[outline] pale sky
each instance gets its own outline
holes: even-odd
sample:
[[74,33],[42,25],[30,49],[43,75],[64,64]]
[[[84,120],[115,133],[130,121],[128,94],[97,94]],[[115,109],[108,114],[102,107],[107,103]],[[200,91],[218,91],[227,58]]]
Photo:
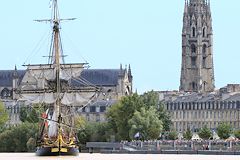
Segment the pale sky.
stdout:
[[[59,0],[61,18],[75,17],[77,20],[62,24],[62,40],[67,62],[83,62],[86,60],[90,65],[92,69],[115,69],[120,67],[120,63],[124,65],[131,64],[134,81],[134,90],[136,89],[141,93],[151,90],[178,90],[180,81],[181,53],[181,42],[182,20],[184,4],[184,0]],[[49,18],[51,14],[49,6],[49,0],[20,0],[14,1],[0,0],[0,19],[1,23],[0,38],[0,70],[7,70],[14,69],[15,63],[20,70],[24,68],[20,65],[32,63],[46,63],[48,59],[41,57],[49,54],[49,43],[51,36],[49,24],[33,22],[34,19],[42,19]],[[224,86],[229,83],[240,83],[240,48],[240,22],[239,18],[240,12],[240,0],[211,0],[211,5],[213,21],[214,39],[214,62],[216,87],[219,88]]]

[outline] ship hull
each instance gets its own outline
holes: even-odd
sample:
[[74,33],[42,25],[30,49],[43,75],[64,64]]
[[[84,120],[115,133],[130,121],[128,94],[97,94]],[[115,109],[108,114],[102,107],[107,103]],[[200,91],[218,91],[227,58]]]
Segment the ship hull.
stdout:
[[70,147],[66,147],[67,151],[68,152],[63,152],[59,151],[57,152],[52,152],[52,149],[54,148],[50,147],[39,147],[38,149],[37,147],[36,154],[38,156],[78,156],[79,154],[79,150],[78,148]]

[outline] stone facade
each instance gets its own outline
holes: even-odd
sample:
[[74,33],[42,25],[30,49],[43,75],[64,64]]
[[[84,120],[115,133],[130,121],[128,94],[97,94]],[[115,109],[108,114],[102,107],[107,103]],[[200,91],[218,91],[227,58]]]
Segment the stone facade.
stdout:
[[240,129],[240,89],[234,91],[230,89],[235,85],[235,89],[239,87],[239,84],[234,85],[232,84],[214,92],[208,93],[195,93],[173,92],[159,92],[161,98],[166,108],[169,112],[172,118],[173,126],[171,128],[179,132],[184,132],[188,127],[194,132],[200,129],[205,125],[212,130],[216,130],[216,129],[220,123],[227,123],[231,125],[235,129]]
[[[105,116],[105,112],[107,108],[118,101],[122,96],[131,95],[132,93],[132,83],[133,77],[131,71],[131,67],[123,69],[121,64],[120,69],[88,69],[83,71],[81,75],[83,78],[92,84],[100,88],[102,92],[99,96],[97,100],[93,103],[82,108],[80,106],[76,108],[76,112],[84,116],[87,120],[92,121],[104,121],[106,120]],[[0,70],[0,100],[4,102],[5,105],[9,112],[10,118],[8,125],[14,125],[20,123],[19,115],[20,107],[25,105],[24,102],[19,101],[17,96],[14,91],[18,86],[23,78],[26,72],[25,70],[17,70],[15,67],[15,70]],[[76,90],[82,84],[74,83],[73,84]]]
[[190,92],[209,92],[213,91],[215,87],[214,82],[214,77],[213,54],[213,34],[211,12],[210,7],[210,3],[203,0],[190,0],[188,3],[186,0],[183,19],[182,40],[182,65],[181,70],[180,89],[181,91]]

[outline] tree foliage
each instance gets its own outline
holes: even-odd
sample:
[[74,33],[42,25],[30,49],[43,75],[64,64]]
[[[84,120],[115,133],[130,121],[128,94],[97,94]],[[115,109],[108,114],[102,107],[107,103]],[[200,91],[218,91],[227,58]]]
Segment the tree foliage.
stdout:
[[110,141],[111,134],[110,132],[111,130],[108,124],[109,123],[92,122],[87,122],[84,128],[83,128],[77,133],[80,144],[85,144],[87,142],[99,142]]
[[191,139],[193,135],[189,127],[183,135],[184,138],[188,140],[192,140]]
[[[15,127],[10,128],[6,130],[2,133],[0,135],[0,152],[25,152],[29,150],[27,149],[33,149],[30,144],[34,143],[33,142],[33,139],[35,139],[37,131],[37,124],[25,123],[22,124]],[[29,139],[32,138],[31,140]],[[28,146],[27,144],[28,142]]]
[[240,128],[239,130],[235,130],[234,133],[235,137],[239,139],[240,139]]
[[161,103],[160,103],[157,109],[158,116],[159,118],[163,123],[163,131],[170,131],[170,130],[172,123],[171,118],[169,114],[166,109],[165,109],[163,104]]
[[[136,130],[139,130],[139,128],[142,128],[146,129],[147,128],[140,125],[140,120],[142,124],[143,123],[143,119],[147,117],[143,117],[141,120],[139,115],[144,116],[151,116],[148,114],[152,114],[152,108],[153,110],[154,108],[155,112],[156,119],[158,119],[160,124],[163,125],[163,130],[161,126],[161,131],[165,130],[169,130],[171,124],[170,117],[166,110],[165,110],[163,105],[159,105],[159,102],[158,93],[154,92],[155,91],[152,91],[145,93],[142,95],[134,94],[132,95],[127,97],[123,97],[118,103],[114,105],[107,111],[107,115],[108,121],[111,127],[112,127],[117,139],[120,140],[132,140],[132,136]],[[157,133],[159,137],[159,135],[161,133]],[[134,122],[135,124],[137,126],[134,126]],[[138,129],[135,128],[133,127],[137,127]],[[157,131],[159,130],[158,128]]]
[[136,133],[139,132],[141,136],[141,139],[145,140],[152,139],[157,139],[159,136],[162,130],[162,121],[159,119],[158,118],[157,113],[155,108],[151,107],[147,110],[146,108],[141,108],[140,111],[136,111],[133,116],[129,121],[130,129],[130,137],[133,138]]
[[178,137],[178,133],[175,131],[171,131],[170,133],[169,131],[168,139],[171,140],[176,140]]
[[232,132],[232,128],[229,124],[225,123],[220,124],[217,128],[217,132],[218,136],[222,139],[226,139],[230,137],[230,135]]
[[80,130],[85,129],[87,124],[87,123],[84,117],[80,116],[76,116],[78,117],[75,117],[75,121],[74,125],[75,123],[75,128],[76,128]]
[[212,134],[210,129],[208,128],[206,127],[208,126],[204,126],[199,132],[198,135],[199,133],[199,137],[205,140],[208,140],[211,136]]
[[40,118],[39,120],[41,114],[44,112],[43,106],[41,106],[37,104],[31,107],[26,106],[22,106],[20,109],[20,120],[23,122],[35,123],[39,122]]
[[2,102],[0,100],[0,128],[2,128],[4,126],[8,119],[8,114]]
[[119,102],[111,107],[107,112],[107,116],[108,120],[116,135],[117,139],[122,140],[130,140],[129,133],[129,131],[131,127],[128,123],[128,122],[133,116],[135,112],[136,111],[140,111],[140,108],[145,107],[143,102],[137,94],[133,94],[132,96],[123,97]]
[[151,91],[149,92],[144,93],[141,97],[144,103],[148,108],[152,106],[154,106],[157,110],[158,117],[163,123],[163,131],[170,131],[170,128],[172,124],[170,115],[169,114],[165,108],[163,103],[159,102],[159,96],[157,92]]

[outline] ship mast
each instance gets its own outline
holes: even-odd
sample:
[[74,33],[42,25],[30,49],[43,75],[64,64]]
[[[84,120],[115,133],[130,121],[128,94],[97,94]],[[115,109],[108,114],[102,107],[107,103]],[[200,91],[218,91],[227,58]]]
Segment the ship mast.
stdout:
[[60,96],[61,90],[60,71],[60,42],[60,26],[59,28],[60,23],[59,16],[57,0],[53,0],[53,20],[52,18],[53,26],[53,47],[52,54],[53,64],[56,70],[56,103],[54,108],[55,112],[56,117],[57,115],[58,121],[58,132],[62,131],[61,130],[60,128],[61,118],[62,120],[60,108],[61,102]]

